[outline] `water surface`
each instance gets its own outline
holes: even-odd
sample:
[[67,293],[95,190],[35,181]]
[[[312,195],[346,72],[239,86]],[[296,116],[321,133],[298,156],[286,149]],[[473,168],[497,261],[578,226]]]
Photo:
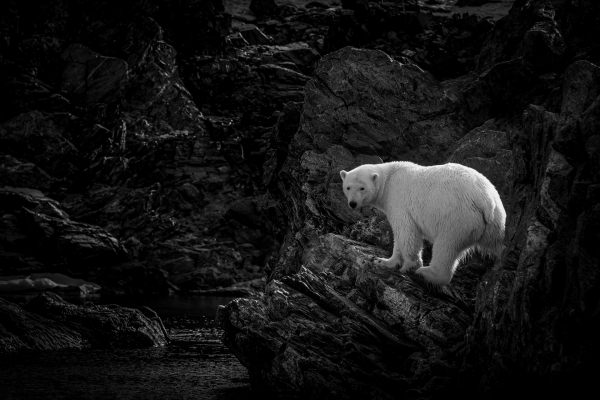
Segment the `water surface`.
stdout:
[[253,398],[247,371],[220,341],[221,332],[214,322],[217,305],[228,303],[233,298],[227,297],[103,297],[94,301],[101,304],[118,304],[128,307],[149,306],[162,318],[173,342],[165,347],[130,350],[72,350],[24,353],[0,357],[0,399],[179,399],[240,400]]

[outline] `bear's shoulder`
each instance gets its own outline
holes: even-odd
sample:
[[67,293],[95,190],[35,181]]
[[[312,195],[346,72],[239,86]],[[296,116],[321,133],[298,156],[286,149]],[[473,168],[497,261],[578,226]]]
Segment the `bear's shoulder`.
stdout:
[[411,162],[405,161],[392,161],[394,162],[389,162],[381,164],[377,164],[378,170],[388,175],[397,174],[410,173],[416,170],[422,169],[423,167],[417,164]]

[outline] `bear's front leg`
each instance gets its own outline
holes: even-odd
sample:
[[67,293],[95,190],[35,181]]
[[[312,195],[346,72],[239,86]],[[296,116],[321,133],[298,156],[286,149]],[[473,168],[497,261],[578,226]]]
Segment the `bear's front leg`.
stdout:
[[403,273],[422,267],[421,253],[422,245],[422,239],[418,230],[411,224],[403,223],[400,225],[396,223],[396,226],[392,225],[394,234],[394,243],[393,254],[389,259],[377,258],[375,261],[376,265],[381,265],[389,268],[393,268],[397,265],[401,267],[400,271]]

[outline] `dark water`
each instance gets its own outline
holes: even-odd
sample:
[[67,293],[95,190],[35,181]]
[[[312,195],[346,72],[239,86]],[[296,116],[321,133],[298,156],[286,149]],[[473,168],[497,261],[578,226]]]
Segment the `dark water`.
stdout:
[[165,347],[135,350],[98,350],[38,352],[0,357],[0,399],[175,399],[238,400],[253,398],[247,371],[219,340],[220,332],[215,326],[214,319],[218,305],[227,303],[233,298],[223,297],[119,297],[101,299],[94,301],[103,304],[117,304],[129,307],[148,306],[160,314],[173,342]]

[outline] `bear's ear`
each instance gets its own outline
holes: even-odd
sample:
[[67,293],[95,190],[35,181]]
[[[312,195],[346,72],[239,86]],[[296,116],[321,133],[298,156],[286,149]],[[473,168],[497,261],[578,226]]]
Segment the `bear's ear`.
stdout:
[[347,172],[345,170],[341,170],[340,173],[341,179],[344,180],[345,180],[345,179]]
[[375,173],[373,173],[371,179],[372,177],[372,181],[374,182],[377,181],[378,177],[379,179],[379,174]]

